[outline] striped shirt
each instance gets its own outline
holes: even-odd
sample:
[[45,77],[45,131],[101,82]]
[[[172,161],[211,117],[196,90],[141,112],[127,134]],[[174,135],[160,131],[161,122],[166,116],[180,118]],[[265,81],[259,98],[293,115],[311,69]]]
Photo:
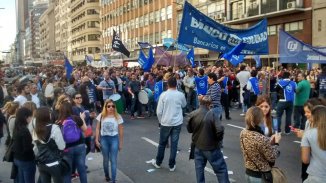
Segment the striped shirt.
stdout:
[[221,106],[221,89],[220,85],[216,82],[211,85],[210,85],[206,95],[211,97],[212,105],[214,109],[216,106]]

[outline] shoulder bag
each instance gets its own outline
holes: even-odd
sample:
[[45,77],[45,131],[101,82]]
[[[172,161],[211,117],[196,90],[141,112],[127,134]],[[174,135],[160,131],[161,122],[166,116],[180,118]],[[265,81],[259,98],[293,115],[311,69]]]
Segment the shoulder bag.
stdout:
[[[280,168],[276,167],[270,167],[272,168],[270,172],[262,172],[260,168],[257,165],[248,155],[246,151],[246,149],[243,142],[243,139],[241,139],[241,142],[243,146],[244,150],[245,153],[249,160],[254,164],[261,174],[262,176],[261,178],[264,183],[287,183],[287,179],[284,173]],[[264,159],[269,163],[265,158]]]

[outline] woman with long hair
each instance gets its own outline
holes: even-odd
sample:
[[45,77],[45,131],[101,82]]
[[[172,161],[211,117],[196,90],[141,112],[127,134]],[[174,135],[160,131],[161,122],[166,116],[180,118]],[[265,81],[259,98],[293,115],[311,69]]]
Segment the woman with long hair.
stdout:
[[257,97],[256,106],[260,108],[262,110],[264,118],[264,122],[261,127],[264,133],[264,135],[269,137],[272,136],[273,132],[272,116],[271,113],[271,102],[270,98],[266,95],[262,95]]
[[315,183],[324,182],[326,178],[326,165],[325,167],[326,161],[326,107],[322,105],[316,105],[312,111],[312,118],[313,123],[317,128],[312,128],[306,131],[305,132],[301,142],[301,158],[303,163],[309,164],[308,168],[306,172],[308,173],[308,178],[303,183]]
[[55,124],[57,121],[59,117],[59,112],[61,104],[65,102],[69,102],[70,103],[71,101],[69,96],[65,94],[63,94],[59,96],[56,102],[55,106],[52,111],[51,116],[52,123]]
[[22,183],[35,183],[35,177],[36,167],[35,158],[33,150],[32,137],[27,127],[30,122],[31,122],[32,118],[32,112],[28,109],[23,107],[19,108],[16,114],[14,130],[13,131],[13,144],[12,149],[14,156],[14,164],[18,169],[18,174],[15,181]]
[[103,165],[105,176],[106,181],[111,181],[111,179],[109,175],[108,162],[110,159],[111,168],[112,183],[115,183],[116,181],[117,159],[118,153],[122,148],[123,142],[123,127],[122,123],[124,122],[121,116],[117,112],[114,102],[110,99],[105,101],[102,113],[98,115],[97,119],[96,134],[95,140],[97,147],[101,148],[103,157]]
[[3,108],[3,111],[5,116],[7,120],[7,131],[9,135],[8,136],[6,143],[6,145],[8,145],[10,140],[13,135],[13,132],[15,124],[16,113],[19,107],[19,103],[17,102],[7,102]]
[[272,176],[271,171],[272,167],[271,167],[270,163],[274,164],[279,154],[278,146],[281,138],[280,134],[276,134],[271,136],[270,138],[265,136],[263,131],[260,126],[264,119],[264,115],[262,111],[259,107],[254,106],[248,109],[245,118],[246,125],[246,129],[242,130],[240,134],[240,143],[245,163],[246,173],[246,181],[249,183],[253,183],[262,182],[262,172],[266,175]]
[[[33,134],[33,140],[35,141],[37,148],[37,152],[43,151],[41,150],[45,148],[50,149],[54,156],[50,157],[43,162],[41,156],[43,155],[37,156],[40,154],[36,153],[38,164],[38,169],[40,174],[40,178],[42,183],[51,183],[51,179],[53,179],[54,183],[63,183],[63,173],[61,167],[59,163],[61,156],[61,151],[63,151],[65,147],[65,143],[62,135],[61,130],[58,125],[51,123],[50,109],[46,107],[39,107],[35,112],[35,128]],[[55,165],[48,165],[53,164]]]
[[[67,102],[63,102],[60,106],[59,113],[59,117],[57,123],[62,129],[63,136],[66,143],[66,147],[64,151],[64,155],[68,158],[67,159],[71,168],[73,164],[76,167],[79,174],[80,182],[83,183],[87,183],[87,178],[86,167],[85,163],[86,155],[85,140],[82,133],[86,131],[87,127],[85,121],[85,113],[82,113],[78,116],[73,115],[72,103]],[[64,183],[71,183],[71,171],[64,178]],[[72,131],[68,129],[74,129]]]
[[[35,103],[31,101],[28,101],[24,103],[23,107],[27,108],[28,109],[34,114],[35,110],[36,112],[37,107]],[[34,129],[35,125],[35,119],[33,116],[32,121],[32,122],[28,124],[28,128],[31,134],[33,134]]]

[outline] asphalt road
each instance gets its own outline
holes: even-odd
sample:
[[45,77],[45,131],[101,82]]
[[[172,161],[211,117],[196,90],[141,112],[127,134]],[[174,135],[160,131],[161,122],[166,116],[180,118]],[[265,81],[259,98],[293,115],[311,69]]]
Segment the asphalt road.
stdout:
[[[152,173],[147,170],[154,169],[152,165],[146,162],[156,157],[157,149],[157,144],[159,140],[158,120],[154,117],[148,119],[134,120],[130,120],[129,116],[125,116],[125,139],[124,148],[119,155],[119,169],[132,180],[137,183],[152,183],[156,182],[173,183],[177,182],[184,183],[196,182],[194,162],[188,158],[189,154],[188,150],[190,146],[191,136],[187,131],[185,122],[183,125],[182,130],[180,135],[179,146],[180,151],[177,156],[176,163],[176,172],[169,172],[168,161],[170,148],[165,150],[165,158],[162,165],[162,169],[155,169]],[[239,136],[242,127],[245,127],[244,118],[240,116],[240,110],[231,110],[231,116],[232,120],[227,120],[223,119],[222,122],[225,127],[224,147],[223,151],[228,168],[230,181],[244,182],[245,171],[242,153],[241,154]],[[300,148],[300,140],[292,134],[287,136],[283,135],[280,145],[281,155],[277,160],[276,165],[284,171],[288,178],[288,183],[298,183],[302,181],[300,177],[301,171]],[[216,178],[208,164],[205,176],[207,182],[217,182]]]

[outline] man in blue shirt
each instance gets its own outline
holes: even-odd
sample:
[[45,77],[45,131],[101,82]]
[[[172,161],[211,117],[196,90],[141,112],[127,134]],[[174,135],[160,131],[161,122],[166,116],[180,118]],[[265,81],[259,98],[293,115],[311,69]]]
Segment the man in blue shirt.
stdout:
[[296,88],[296,84],[295,82],[290,80],[289,77],[290,77],[290,73],[286,71],[283,74],[283,79],[280,79],[277,83],[275,87],[278,97],[277,112],[278,128],[278,132],[281,132],[281,127],[282,117],[284,110],[286,113],[285,133],[286,134],[290,134],[290,130],[291,130],[289,126],[291,125],[291,118],[293,109],[293,105]]

